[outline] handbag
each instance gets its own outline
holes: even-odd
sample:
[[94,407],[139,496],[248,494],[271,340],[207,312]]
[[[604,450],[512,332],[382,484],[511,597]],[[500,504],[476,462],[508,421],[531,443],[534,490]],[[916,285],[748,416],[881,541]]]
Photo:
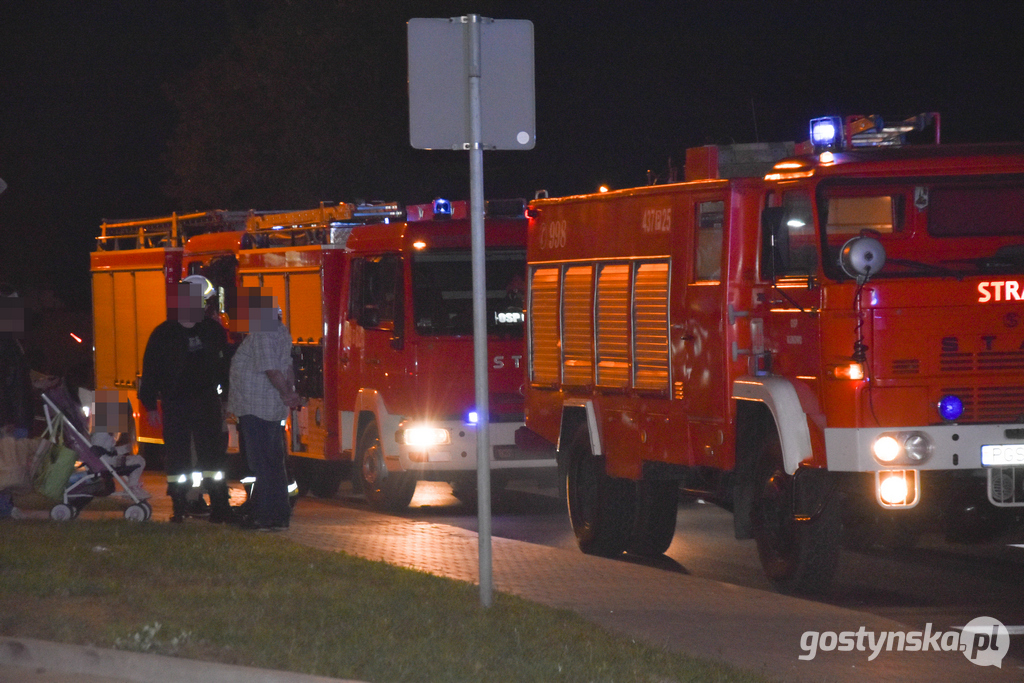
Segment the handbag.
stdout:
[[5,490],[17,491],[28,490],[32,489],[32,474],[34,470],[36,460],[48,443],[39,439],[31,438],[16,438],[12,436],[2,436],[0,440],[0,491]]
[[34,489],[45,497],[55,500],[63,500],[65,488],[75,468],[77,460],[77,453],[63,443],[62,419],[60,424],[54,431],[53,435],[54,441],[50,443],[48,450],[43,454],[33,479]]

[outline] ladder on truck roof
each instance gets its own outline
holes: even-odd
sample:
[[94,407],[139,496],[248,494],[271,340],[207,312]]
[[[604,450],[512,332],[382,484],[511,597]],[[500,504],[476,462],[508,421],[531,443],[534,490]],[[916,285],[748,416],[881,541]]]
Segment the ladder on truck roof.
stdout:
[[246,222],[246,236],[243,241],[243,248],[263,248],[284,245],[331,244],[344,244],[351,229],[356,226],[405,219],[405,210],[397,203],[370,203],[356,205],[344,203],[334,206],[322,205],[316,209],[293,211],[251,212]]
[[244,229],[246,220],[251,212],[218,210],[185,214],[174,213],[166,217],[121,221],[102,221],[100,228],[101,232],[97,239],[97,251],[105,251],[170,247],[181,247],[189,237],[199,234]]
[[405,209],[396,203],[372,203],[356,205],[342,203],[335,206],[322,205],[315,209],[292,211],[233,211],[219,210],[182,214],[174,213],[164,217],[101,222],[96,251],[106,251],[174,247],[182,247],[191,236],[217,232],[244,231],[250,235],[249,246],[266,246],[271,243],[336,243],[336,229],[405,219]]

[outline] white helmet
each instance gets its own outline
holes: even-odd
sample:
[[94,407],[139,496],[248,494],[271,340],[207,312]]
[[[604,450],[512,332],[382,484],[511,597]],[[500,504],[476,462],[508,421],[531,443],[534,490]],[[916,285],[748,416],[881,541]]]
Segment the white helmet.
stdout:
[[205,276],[194,274],[183,278],[181,282],[197,285],[201,287],[203,301],[205,302],[216,294],[216,290],[212,283]]

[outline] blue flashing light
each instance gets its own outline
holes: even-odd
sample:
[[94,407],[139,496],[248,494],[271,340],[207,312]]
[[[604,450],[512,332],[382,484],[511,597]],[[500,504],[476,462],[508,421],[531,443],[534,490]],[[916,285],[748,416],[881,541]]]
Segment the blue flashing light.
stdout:
[[958,397],[954,395],[946,395],[941,398],[937,406],[940,414],[943,419],[949,421],[954,421],[960,417],[964,411],[964,406],[962,400]]
[[824,117],[810,120],[810,141],[816,150],[827,149],[837,149],[842,147],[843,126],[841,118],[837,117]]
[[466,420],[468,424],[474,425],[478,424],[479,416],[477,411],[471,411],[467,413]]
[[453,212],[451,203],[449,200],[438,198],[433,201],[433,214],[435,219],[445,217],[451,217]]

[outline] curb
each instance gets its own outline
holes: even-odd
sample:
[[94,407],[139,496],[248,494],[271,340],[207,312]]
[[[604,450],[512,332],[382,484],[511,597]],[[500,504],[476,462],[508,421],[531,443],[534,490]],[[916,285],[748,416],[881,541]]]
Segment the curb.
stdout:
[[128,683],[194,683],[199,680],[208,683],[360,683],[349,679],[340,679],[283,671],[268,670],[245,666],[237,666],[165,656],[58,643],[26,638],[0,637],[0,666],[34,669],[37,673],[54,672],[105,677]]

